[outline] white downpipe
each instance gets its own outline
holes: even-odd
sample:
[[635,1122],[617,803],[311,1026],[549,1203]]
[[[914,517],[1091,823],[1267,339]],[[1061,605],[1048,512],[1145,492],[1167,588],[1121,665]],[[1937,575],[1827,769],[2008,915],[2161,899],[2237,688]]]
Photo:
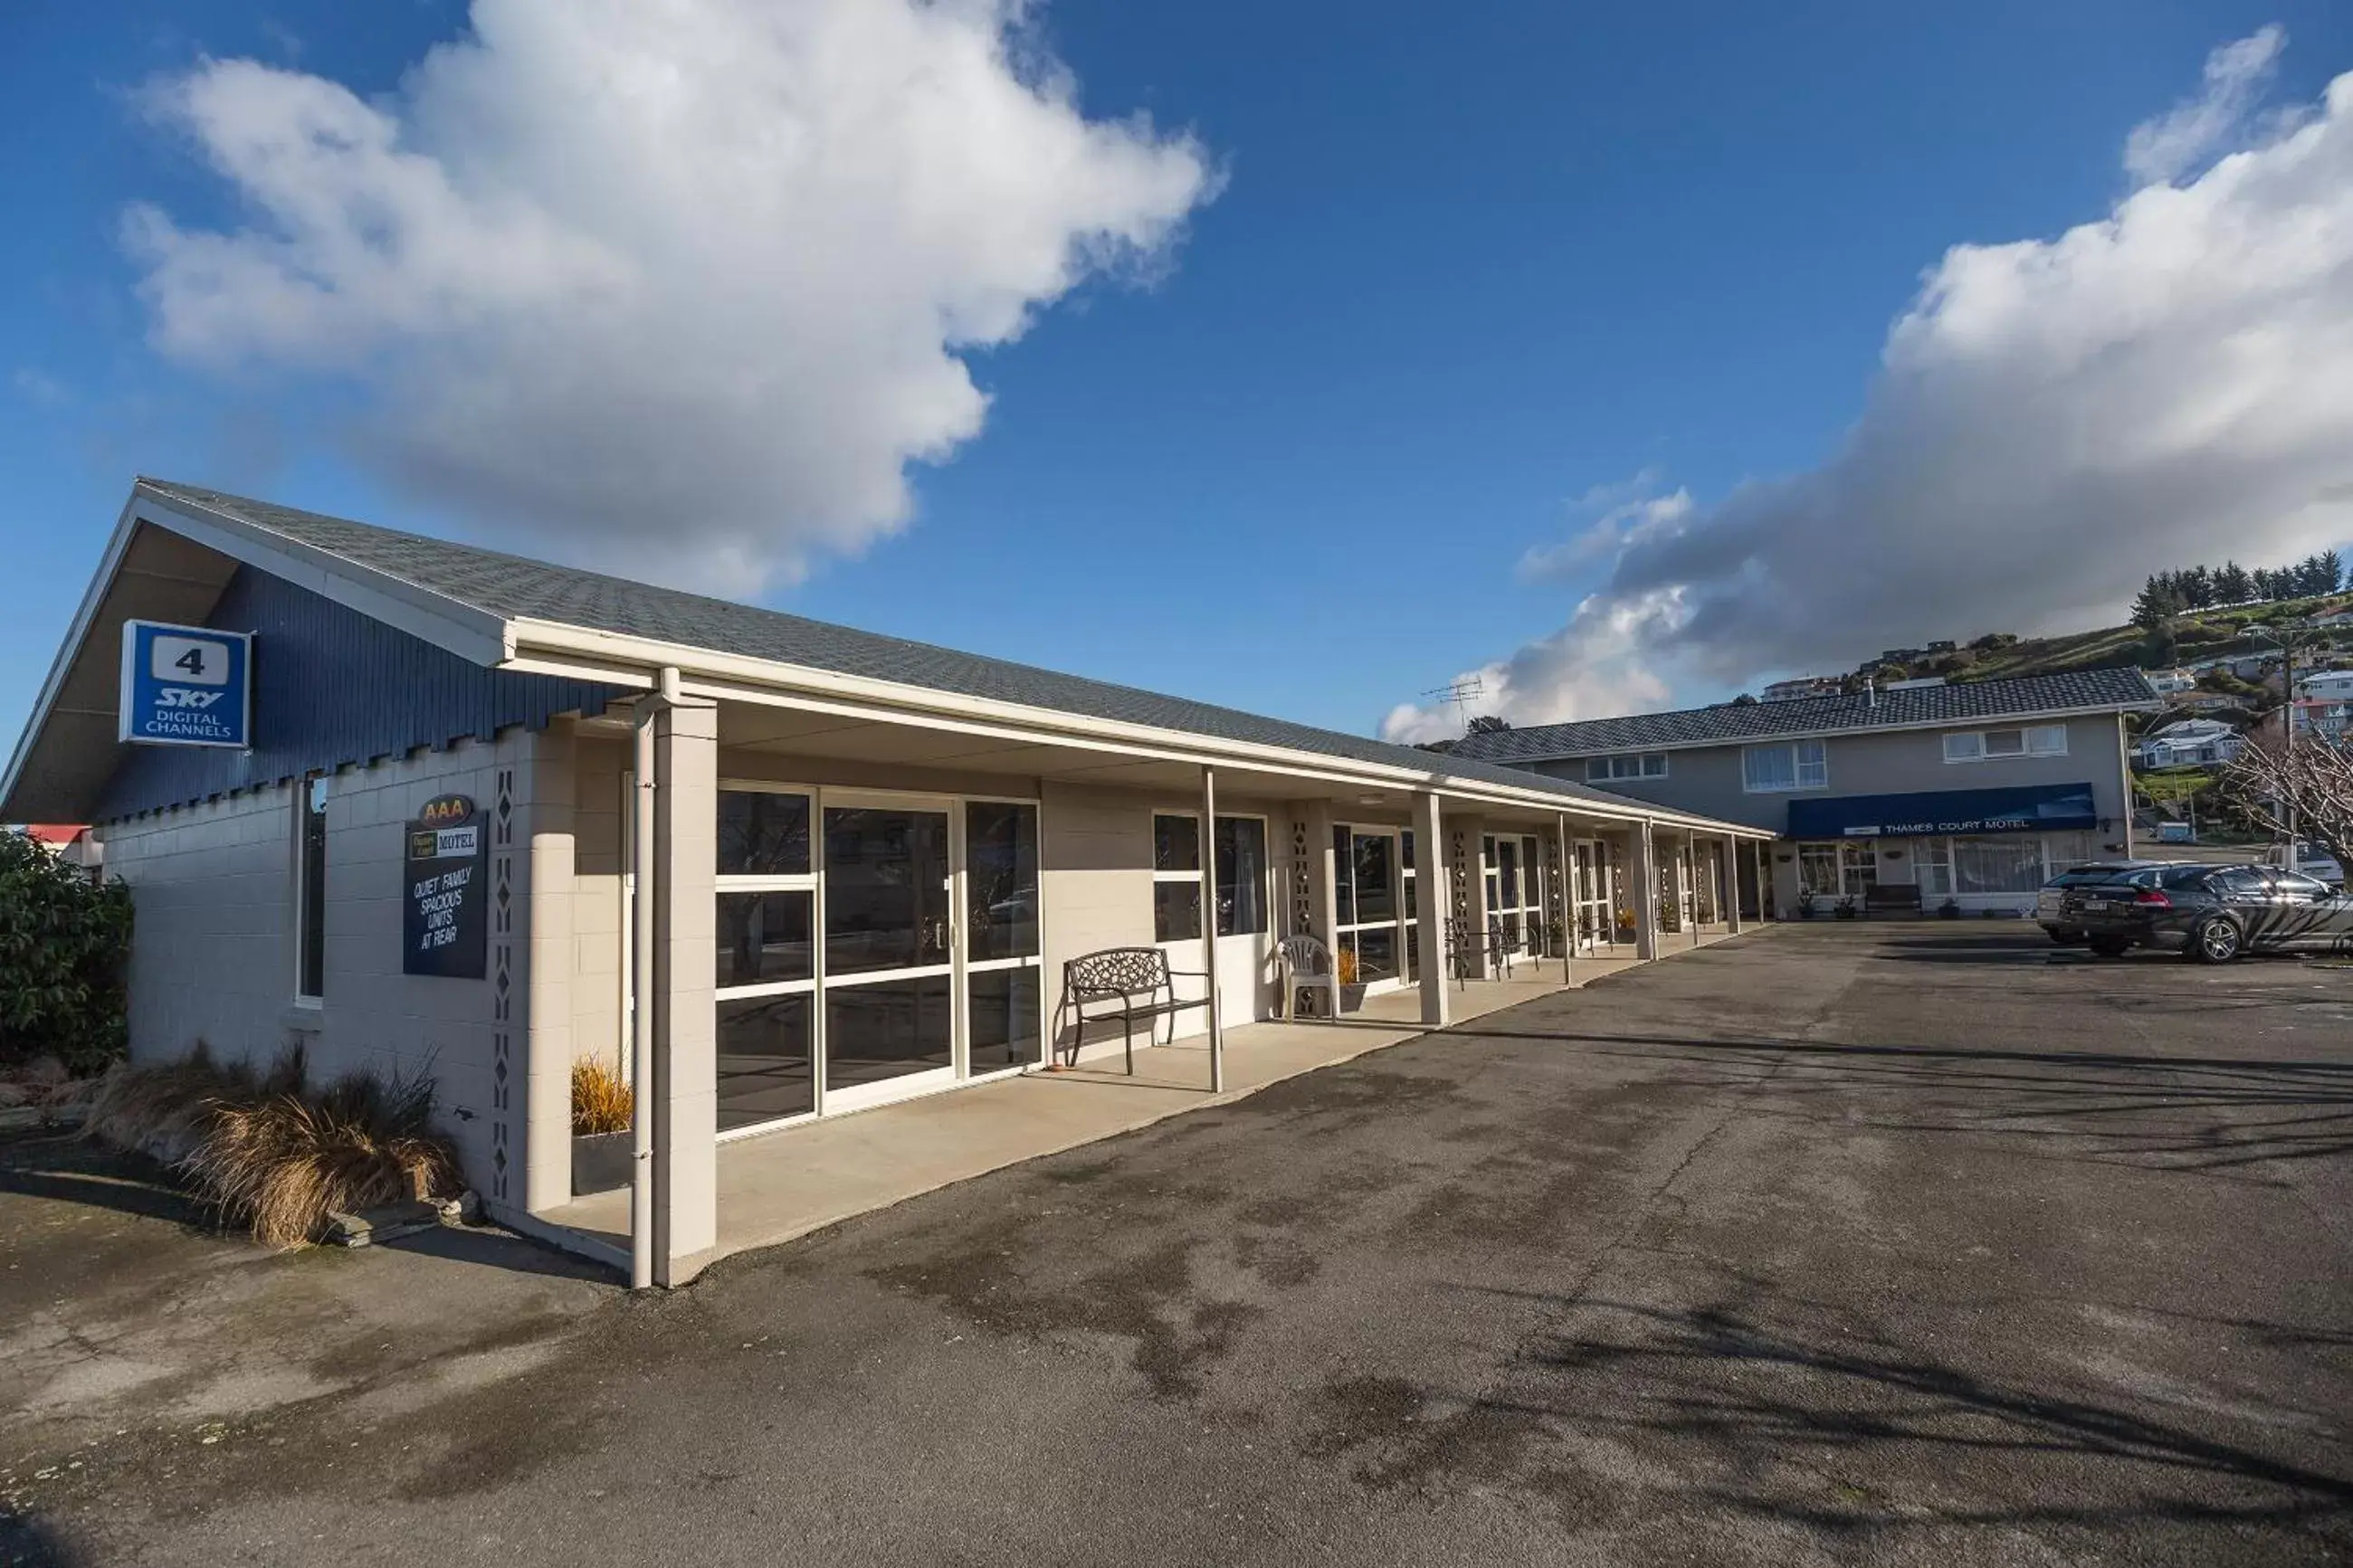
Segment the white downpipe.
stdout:
[[653,1101],[657,1082],[654,993],[656,985],[656,892],[659,874],[656,843],[657,721],[659,713],[678,700],[681,672],[670,666],[659,670],[655,693],[638,700],[635,716],[633,826],[632,1076],[631,1285],[637,1290],[654,1285],[655,1119]]

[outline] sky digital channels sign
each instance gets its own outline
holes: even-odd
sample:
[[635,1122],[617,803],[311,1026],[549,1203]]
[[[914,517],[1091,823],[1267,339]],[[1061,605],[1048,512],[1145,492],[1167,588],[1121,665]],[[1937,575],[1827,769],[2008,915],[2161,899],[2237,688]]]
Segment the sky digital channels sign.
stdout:
[[124,625],[119,708],[119,739],[131,743],[248,748],[250,744],[251,699],[251,635],[129,619]]

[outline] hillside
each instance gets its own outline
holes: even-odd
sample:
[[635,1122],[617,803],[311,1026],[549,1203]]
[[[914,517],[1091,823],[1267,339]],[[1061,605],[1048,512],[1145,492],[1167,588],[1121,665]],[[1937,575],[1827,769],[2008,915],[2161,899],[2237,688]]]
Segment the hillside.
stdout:
[[[2220,656],[2267,651],[2266,646],[2246,634],[2249,625],[2296,619],[2353,606],[2353,594],[2339,594],[2185,612],[2173,622],[2173,652],[2165,658],[2161,642],[2138,625],[2126,624],[2084,632],[2035,638],[2009,638],[2005,633],[1981,637],[1947,651],[1934,651],[1906,661],[1867,660],[1856,670],[1884,679],[1939,676],[1957,680],[1991,679],[2123,665],[2168,668]],[[2329,639],[2337,649],[2353,649],[2353,628]]]

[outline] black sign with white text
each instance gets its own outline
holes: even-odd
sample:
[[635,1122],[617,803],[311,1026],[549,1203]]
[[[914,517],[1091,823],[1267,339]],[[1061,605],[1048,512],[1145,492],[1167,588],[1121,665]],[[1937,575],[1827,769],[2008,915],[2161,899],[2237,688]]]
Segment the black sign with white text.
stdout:
[[404,829],[404,974],[481,979],[486,973],[488,916],[487,837],[472,800],[466,795],[448,795],[433,798]]

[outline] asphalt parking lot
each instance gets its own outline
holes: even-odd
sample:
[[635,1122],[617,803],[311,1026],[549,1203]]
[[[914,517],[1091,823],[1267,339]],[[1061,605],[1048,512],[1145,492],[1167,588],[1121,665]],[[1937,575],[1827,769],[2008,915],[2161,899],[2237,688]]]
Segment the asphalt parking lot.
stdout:
[[[200,1428],[131,1389],[92,1393],[67,1455],[58,1426],[6,1416],[0,1461],[18,1559],[79,1563],[2275,1563],[2346,1562],[2353,1539],[2353,967],[2285,960],[2208,969],[2148,955],[2101,964],[2054,952],[2021,921],[1794,926],[1614,977],[1122,1138],[984,1178],[716,1269],[687,1292],[642,1300],[559,1279],[497,1309],[459,1291],[446,1310],[473,1315],[462,1376],[405,1352],[419,1323],[387,1327],[382,1361]],[[295,1371],[313,1352],[298,1331],[267,1341]],[[252,1330],[218,1320],[223,1354],[252,1354]],[[272,1261],[332,1279],[348,1258]],[[37,1239],[9,1261],[42,1267]]]

